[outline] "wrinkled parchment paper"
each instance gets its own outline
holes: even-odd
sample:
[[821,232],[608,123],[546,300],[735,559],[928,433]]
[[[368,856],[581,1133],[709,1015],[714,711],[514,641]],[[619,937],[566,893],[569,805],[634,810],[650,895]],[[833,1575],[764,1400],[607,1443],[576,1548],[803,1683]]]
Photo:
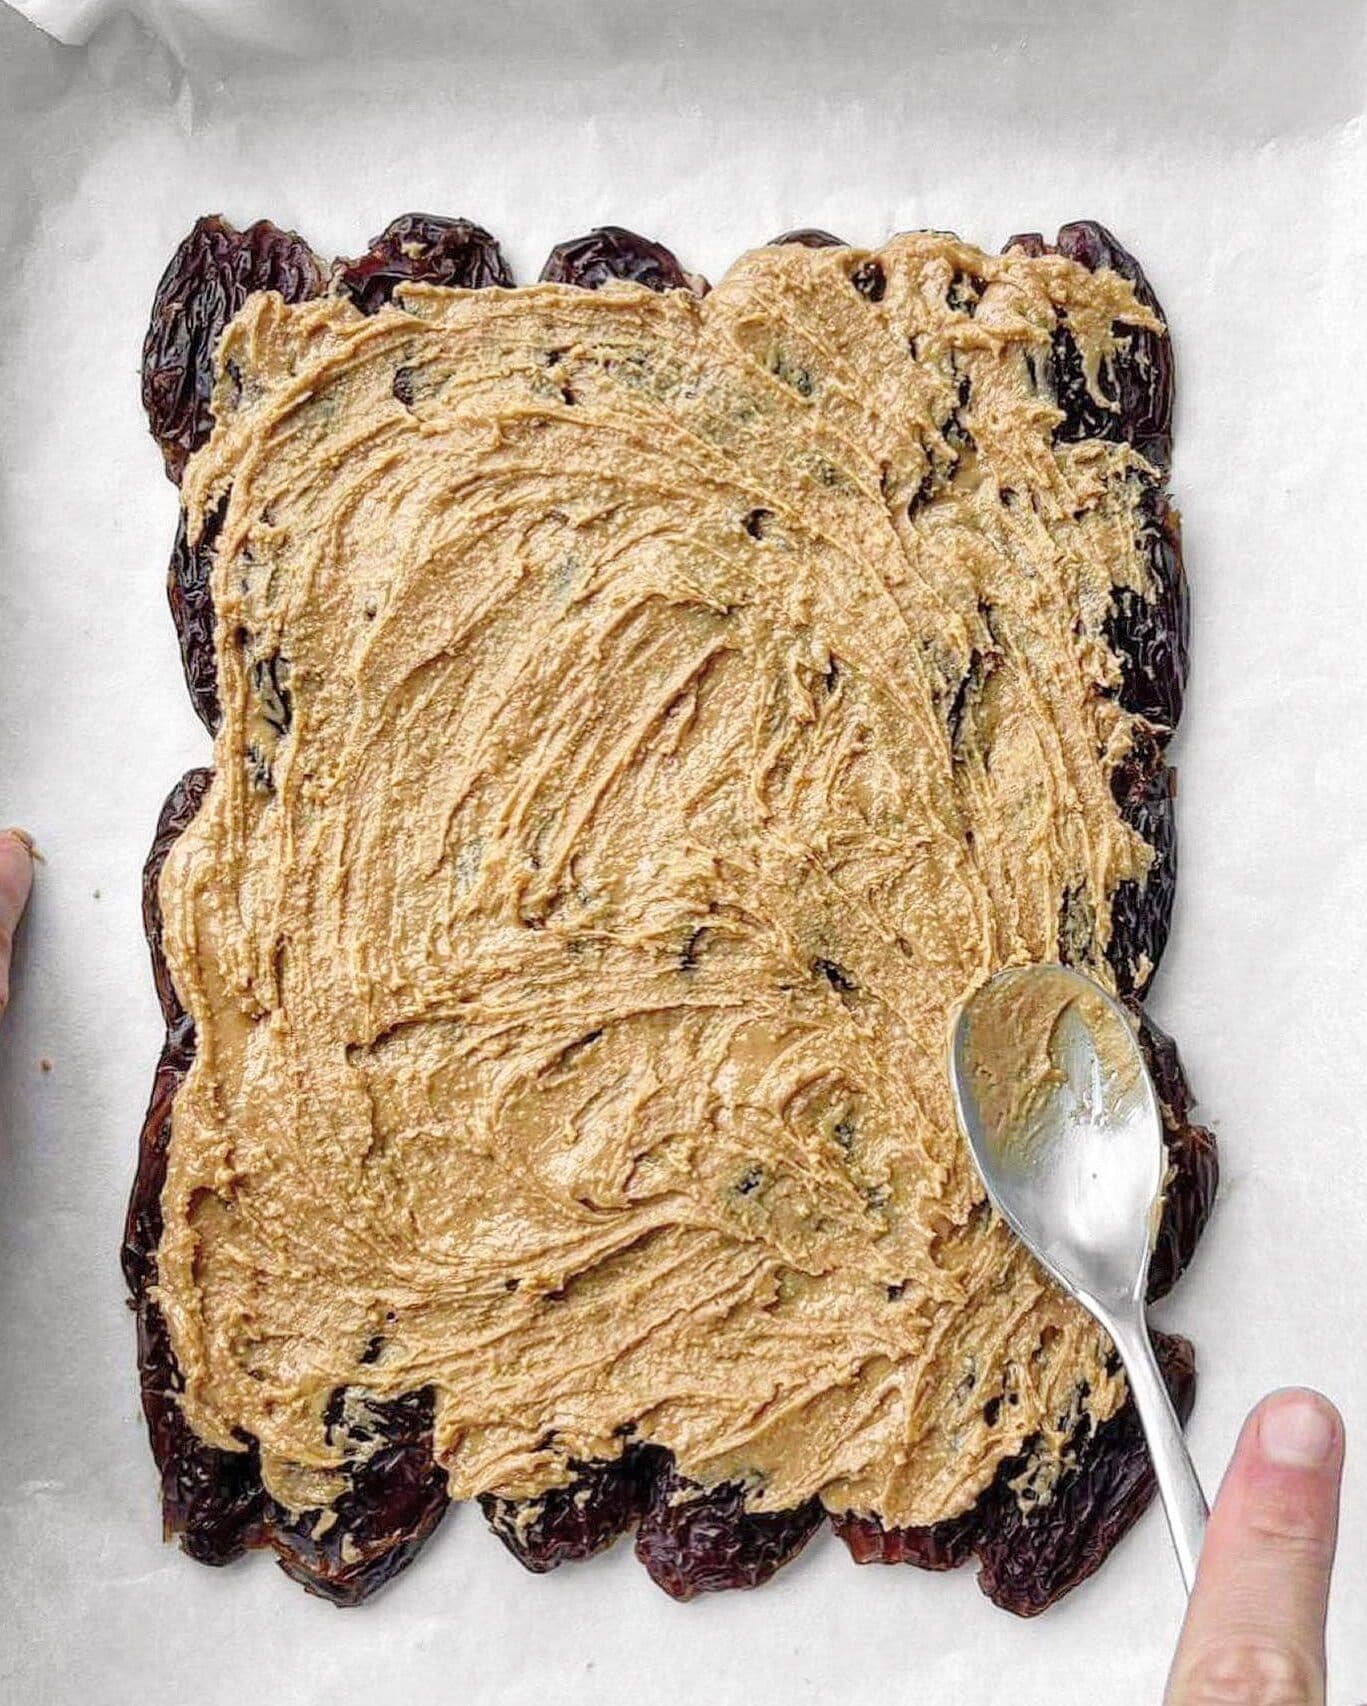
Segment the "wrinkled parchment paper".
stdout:
[[[1224,1191],[1194,1269],[1157,1317],[1196,1338],[1202,1375],[1191,1441],[1212,1493],[1244,1409],[1270,1385],[1321,1383],[1367,1442],[1363,1299],[1367,1209],[1367,797],[1363,628],[1367,605],[1365,21],[1354,0],[1107,3],[722,0],[392,4],[346,0],[24,0],[66,46],[0,4],[0,817],[26,825],[46,855],[17,960],[14,1007],[0,1034],[0,1696],[18,1703],[568,1703],[942,1702],[965,1706],[1156,1703],[1182,1606],[1162,1518],[1152,1511],[1096,1579],[1034,1625],[1017,1623],[982,1600],[971,1575],[856,1568],[825,1538],[764,1591],[677,1607],[652,1588],[626,1549],[542,1580],[523,1574],[468,1509],[454,1511],[414,1569],[368,1608],[346,1613],[309,1599],[262,1558],[214,1573],[163,1547],[115,1250],[160,1033],[138,917],[138,872],[160,802],[175,777],[210,751],[183,689],[162,583],[176,509],[137,402],[140,343],[152,290],[174,244],[201,211],[298,226],[322,253],[354,252],[401,210],[465,214],[491,227],[525,280],[554,241],[605,221],[642,229],[715,278],[741,249],[800,223],[872,244],[898,228],[947,225],[986,245],[1083,215],[1108,222],[1143,260],[1172,320],[1181,386],[1173,489],[1183,509],[1196,624],[1194,676],[1180,743],[1182,868],[1176,929],[1152,1008],[1177,1037],[1224,1154]],[[1367,1483],[1358,1446],[1350,1471],[1332,1637],[1338,1702],[1367,1698]]]

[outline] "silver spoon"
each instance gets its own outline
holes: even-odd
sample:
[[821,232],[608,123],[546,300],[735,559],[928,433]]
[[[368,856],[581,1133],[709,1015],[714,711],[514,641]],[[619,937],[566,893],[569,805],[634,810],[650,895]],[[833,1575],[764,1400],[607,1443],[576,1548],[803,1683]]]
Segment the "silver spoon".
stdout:
[[1162,1207],[1166,1153],[1157,1098],[1125,1010],[1090,979],[1057,964],[1008,969],[992,978],[964,1005],[953,1030],[950,1067],[958,1118],[992,1203],[1046,1270],[1106,1330],[1122,1360],[1143,1427],[1187,1592],[1193,1584],[1209,1511],[1153,1353],[1145,1321],[1144,1300],[1150,1257]]

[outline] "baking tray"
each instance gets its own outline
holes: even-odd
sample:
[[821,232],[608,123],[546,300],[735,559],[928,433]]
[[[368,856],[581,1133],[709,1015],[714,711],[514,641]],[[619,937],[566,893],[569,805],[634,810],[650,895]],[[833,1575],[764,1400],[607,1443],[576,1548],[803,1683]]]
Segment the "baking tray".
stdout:
[[[1196,1339],[1202,1379],[1190,1438],[1211,1492],[1245,1409],[1265,1387],[1309,1380],[1334,1394],[1353,1434],[1367,1426],[1361,1271],[1367,1192],[1361,968],[1367,958],[1367,775],[1362,762],[1367,320],[1359,307],[1367,252],[1367,39],[1356,3],[1304,0],[1289,21],[1281,4],[882,3],[442,4],[253,0],[26,0],[64,45],[0,4],[0,816],[31,828],[46,856],[15,966],[15,1004],[0,1037],[0,1696],[19,1702],[433,1702],[906,1703],[1147,1706],[1158,1699],[1182,1601],[1160,1515],[1152,1511],[1097,1576],[1036,1623],[1018,1623],[983,1600],[971,1575],[854,1568],[838,1544],[820,1540],[765,1590],[676,1606],[651,1586],[626,1549],[539,1580],[524,1574],[469,1509],[455,1510],[403,1581],[358,1612],[311,1601],[262,1558],[211,1573],[163,1546],[115,1252],[160,1030],[138,916],[138,871],[163,794],[209,747],[185,696],[162,584],[177,509],[137,401],[140,342],[153,287],[175,243],[201,211],[297,226],[321,252],[355,252],[398,211],[466,214],[493,229],[524,280],[556,240],[610,220],[656,235],[714,279],[743,248],[800,223],[873,244],[897,228],[950,226],[983,245],[1080,216],[1108,222],[1143,261],[1170,316],[1180,375],[1173,491],[1182,508],[1195,611],[1195,666],[1177,757],[1182,870],[1174,935],[1150,1008],[1177,1037],[1223,1157],[1223,1193],[1193,1269],[1155,1318]],[[1336,1701],[1367,1697],[1367,1625],[1352,1605],[1367,1570],[1367,1482],[1351,1458],[1330,1646]]]

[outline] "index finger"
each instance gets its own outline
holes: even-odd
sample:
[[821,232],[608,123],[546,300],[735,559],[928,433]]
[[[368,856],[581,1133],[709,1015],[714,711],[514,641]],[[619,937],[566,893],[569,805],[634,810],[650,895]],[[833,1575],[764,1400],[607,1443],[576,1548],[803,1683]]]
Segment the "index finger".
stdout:
[[1166,1698],[1167,1706],[1204,1706],[1215,1701],[1264,1701],[1281,1706],[1322,1706],[1324,1695],[1324,1620],[1335,1541],[1343,1445],[1342,1422],[1331,1404],[1315,1392],[1288,1389],[1264,1400],[1247,1420],[1213,1511]]
[[30,842],[22,832],[7,830],[0,833],[0,1016],[8,1005],[10,960],[14,933],[27,902],[32,882],[32,855]]

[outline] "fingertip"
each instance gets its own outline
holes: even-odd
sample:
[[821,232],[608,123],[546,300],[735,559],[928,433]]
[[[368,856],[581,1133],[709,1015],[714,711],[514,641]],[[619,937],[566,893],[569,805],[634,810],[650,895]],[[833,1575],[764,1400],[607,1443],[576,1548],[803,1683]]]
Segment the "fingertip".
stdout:
[[23,831],[9,829],[0,831],[0,1016],[5,1012],[9,997],[10,954],[15,931],[28,899],[32,881],[33,854],[31,841]]
[[17,911],[22,910],[31,886],[34,860],[34,848],[32,840],[24,831],[14,828],[0,829],[0,907],[7,903]]
[[1250,1418],[1249,1434],[1250,1442],[1264,1461],[1275,1468],[1318,1472],[1336,1464],[1341,1457],[1344,1437],[1343,1421],[1336,1407],[1322,1394],[1310,1388],[1286,1388],[1268,1395],[1255,1409]]

